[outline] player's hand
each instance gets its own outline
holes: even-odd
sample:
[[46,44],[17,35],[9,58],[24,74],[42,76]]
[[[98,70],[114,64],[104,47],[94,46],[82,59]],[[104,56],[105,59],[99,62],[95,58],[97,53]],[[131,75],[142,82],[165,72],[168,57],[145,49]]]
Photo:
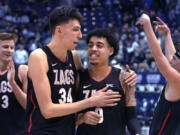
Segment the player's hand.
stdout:
[[13,83],[15,80],[15,75],[14,62],[12,60],[9,65],[7,76],[8,81],[10,82],[8,83]]
[[128,65],[126,65],[126,71],[121,73],[120,78],[121,84],[125,92],[126,102],[126,106],[134,106],[136,105],[135,92],[135,85],[137,82],[137,76],[134,71],[130,70],[130,69]]
[[156,17],[157,21],[153,21],[154,24],[156,24],[155,31],[161,32],[165,34],[170,33],[170,29],[169,28],[159,17]]
[[150,22],[150,18],[147,14],[143,13],[136,23],[136,25],[143,25],[149,22]]
[[137,81],[137,76],[135,72],[130,69],[128,65],[126,65],[126,71],[121,73],[120,78],[121,83],[123,87],[132,87],[136,85]]
[[98,107],[102,107],[113,106],[117,105],[117,101],[119,101],[121,96],[119,93],[120,92],[110,90],[109,91],[108,86],[105,87],[100,90],[98,90],[95,94],[94,93],[92,97],[90,97],[93,104],[93,106]]
[[91,125],[97,125],[99,122],[101,118],[101,116],[97,113],[93,111],[89,111],[85,113],[84,113],[82,117],[83,121],[83,123]]

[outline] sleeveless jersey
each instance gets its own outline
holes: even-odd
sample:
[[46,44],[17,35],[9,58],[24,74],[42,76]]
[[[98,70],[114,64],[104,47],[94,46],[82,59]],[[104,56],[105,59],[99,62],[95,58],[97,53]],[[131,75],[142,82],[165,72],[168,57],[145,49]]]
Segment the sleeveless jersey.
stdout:
[[88,70],[86,70],[80,73],[80,88],[78,94],[78,100],[81,100],[87,98],[91,96],[98,90],[106,86],[106,85],[110,86],[108,88],[114,91],[118,91],[122,96],[120,101],[119,101],[117,106],[111,107],[106,107],[90,108],[82,112],[90,111],[94,111],[98,113],[102,116],[102,118],[99,122],[99,124],[95,125],[82,124],[78,126],[76,135],[125,135],[125,97],[124,92],[121,86],[119,79],[120,69],[118,69],[114,67],[112,67],[111,71],[108,76],[101,81],[96,81],[91,78],[88,72]]
[[[2,75],[0,75],[0,120],[1,124],[0,129],[0,135],[24,135],[25,123],[25,111],[21,106],[17,100],[13,92],[12,88],[9,83],[7,79],[7,72]],[[19,87],[22,88],[22,84],[19,79],[18,76],[18,67],[20,66],[15,65],[15,80]]]
[[[51,89],[51,98],[53,103],[57,104],[72,103],[74,98],[73,93],[75,88],[76,74],[76,70],[75,65],[73,59],[72,52],[70,51],[67,52],[67,61],[65,62],[61,62],[51,51],[48,46],[45,46],[41,49],[46,53],[47,57],[48,65],[49,69],[47,73]],[[75,129],[75,116],[74,114],[65,116],[47,119],[45,119],[42,115],[37,101],[32,83],[32,80],[28,79],[28,84],[27,111],[27,129],[28,135],[74,135]]]
[[155,110],[154,114],[153,119],[150,130],[150,134],[148,135],[179,135],[180,133],[180,100],[174,102],[168,101],[165,98],[165,86],[164,88],[161,95],[160,99],[155,109]]

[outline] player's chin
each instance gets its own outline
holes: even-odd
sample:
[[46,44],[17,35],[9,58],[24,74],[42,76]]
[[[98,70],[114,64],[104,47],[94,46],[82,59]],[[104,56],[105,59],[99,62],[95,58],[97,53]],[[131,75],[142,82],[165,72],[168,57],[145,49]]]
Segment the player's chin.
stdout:
[[92,60],[89,61],[91,65],[97,65],[99,63],[96,61],[90,61]]
[[73,46],[74,44],[74,48],[76,48],[78,44],[78,42],[74,42]]
[[8,57],[4,59],[4,61],[9,62],[12,60],[12,57]]
[[69,47],[69,50],[73,50],[77,48],[76,47],[74,44],[73,47],[72,45],[70,49]]

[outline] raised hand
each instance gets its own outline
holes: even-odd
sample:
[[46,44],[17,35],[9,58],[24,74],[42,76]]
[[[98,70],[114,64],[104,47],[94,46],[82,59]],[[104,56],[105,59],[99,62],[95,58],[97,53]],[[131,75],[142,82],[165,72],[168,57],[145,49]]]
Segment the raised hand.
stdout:
[[136,85],[137,81],[137,76],[135,72],[130,69],[128,65],[126,65],[126,71],[121,73],[120,77],[121,85],[123,85],[125,87],[132,87]]
[[7,74],[7,78],[10,84],[11,83],[15,81],[15,75],[14,62],[12,60],[9,65],[8,73]]
[[126,65],[126,71],[121,73],[120,76],[120,81],[123,88],[125,92],[126,100],[126,106],[134,106],[136,105],[135,92],[135,85],[137,82],[137,76],[134,71],[130,70],[130,69],[128,65]]
[[143,13],[136,23],[136,25],[143,25],[147,23],[148,22],[150,22],[150,18],[147,14]]
[[167,23],[165,23],[158,17],[156,17],[157,21],[153,21],[154,24],[156,24],[155,31],[161,32],[165,34],[169,33],[170,31],[169,27],[165,24]]

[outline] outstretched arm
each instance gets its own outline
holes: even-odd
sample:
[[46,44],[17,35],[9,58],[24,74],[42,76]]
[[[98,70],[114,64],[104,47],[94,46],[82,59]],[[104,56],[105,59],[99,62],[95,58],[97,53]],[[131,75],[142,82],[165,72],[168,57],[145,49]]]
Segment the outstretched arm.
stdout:
[[166,56],[169,61],[173,59],[172,58],[176,51],[172,40],[170,30],[168,26],[158,17],[156,17],[157,21],[153,21],[153,23],[157,25],[156,27],[156,31],[163,33],[165,36],[165,52]]
[[154,56],[156,63],[160,71],[169,83],[176,85],[177,81],[180,82],[180,75],[178,71],[172,67],[167,59],[164,55],[160,47],[160,45],[156,37],[152,28],[149,16],[145,14],[142,14],[142,16],[140,18],[137,22],[137,24],[139,24],[143,25],[147,38],[149,47],[153,56]]

